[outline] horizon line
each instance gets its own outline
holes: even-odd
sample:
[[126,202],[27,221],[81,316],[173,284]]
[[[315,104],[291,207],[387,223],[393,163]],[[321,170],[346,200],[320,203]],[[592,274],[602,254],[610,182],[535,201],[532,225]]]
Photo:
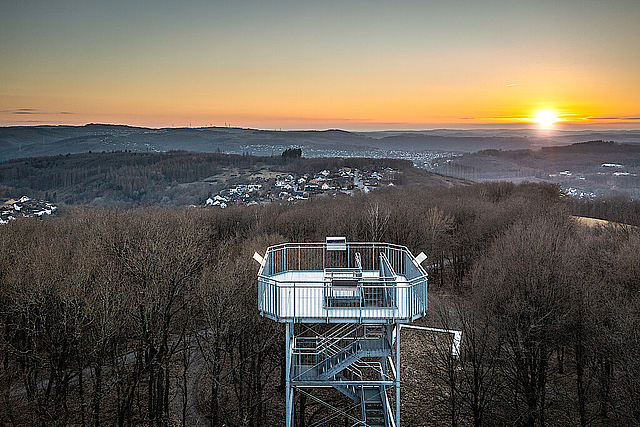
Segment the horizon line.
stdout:
[[[582,132],[586,131],[597,132],[630,131],[640,131],[640,127],[618,128],[600,127],[602,123],[596,128],[590,126],[578,128],[578,124],[567,123],[549,127],[541,127],[529,124],[523,124],[517,127],[512,123],[495,123],[480,124],[476,127],[459,127],[439,126],[428,128],[387,128],[372,130],[363,130],[333,127],[321,128],[287,128],[283,127],[271,128],[263,128],[248,126],[234,126],[214,125],[192,126],[188,125],[182,126],[162,126],[140,125],[122,123],[88,122],[83,124],[67,124],[63,123],[51,124],[52,123],[0,125],[0,128],[32,128],[55,127],[75,127],[79,128],[89,126],[120,126],[132,128],[161,130],[166,129],[224,129],[247,130],[270,132],[320,132],[337,131],[353,133],[412,132],[449,131],[489,131],[494,130],[551,132],[555,131],[568,132]],[[615,126],[614,122],[608,126]]]

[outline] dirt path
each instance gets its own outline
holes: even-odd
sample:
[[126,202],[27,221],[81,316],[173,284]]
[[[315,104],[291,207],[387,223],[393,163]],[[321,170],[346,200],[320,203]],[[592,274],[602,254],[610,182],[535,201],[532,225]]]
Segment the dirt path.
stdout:
[[204,414],[200,411],[198,406],[199,398],[200,382],[204,377],[206,373],[206,365],[202,354],[197,344],[193,341],[192,346],[186,385],[187,397],[186,412],[183,424],[184,386],[181,371],[175,379],[174,392],[170,404],[170,410],[174,419],[178,420],[178,425],[198,427],[210,426],[210,422]]

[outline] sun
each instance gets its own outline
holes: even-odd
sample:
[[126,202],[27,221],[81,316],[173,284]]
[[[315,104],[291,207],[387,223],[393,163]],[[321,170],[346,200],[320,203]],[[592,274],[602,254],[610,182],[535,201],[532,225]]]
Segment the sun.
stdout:
[[534,115],[533,121],[537,123],[543,127],[548,127],[557,122],[558,118],[555,112],[551,110],[540,110]]

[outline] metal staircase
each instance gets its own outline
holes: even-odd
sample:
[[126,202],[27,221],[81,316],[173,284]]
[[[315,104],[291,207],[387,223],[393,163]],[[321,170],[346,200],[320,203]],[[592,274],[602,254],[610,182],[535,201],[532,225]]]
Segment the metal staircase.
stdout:
[[388,409],[386,395],[384,388],[384,386],[363,386],[363,393],[364,399],[361,404],[362,414],[362,418],[366,426],[377,427],[389,427],[388,420]]
[[[330,382],[332,387],[360,406],[361,426],[390,427],[390,409],[384,386],[375,384],[376,380],[384,379],[383,361],[387,358],[393,356],[393,350],[385,334],[385,325],[339,325],[318,336],[314,347],[303,347],[294,352],[294,381],[307,382],[311,381]],[[315,363],[300,363],[308,360],[315,357]]]
[[302,365],[300,373],[295,379],[318,380],[328,380],[333,378],[342,371],[361,359],[365,357],[387,357],[391,355],[391,346],[385,338],[379,338],[377,339],[366,339],[354,341],[331,356],[312,366],[308,366]]

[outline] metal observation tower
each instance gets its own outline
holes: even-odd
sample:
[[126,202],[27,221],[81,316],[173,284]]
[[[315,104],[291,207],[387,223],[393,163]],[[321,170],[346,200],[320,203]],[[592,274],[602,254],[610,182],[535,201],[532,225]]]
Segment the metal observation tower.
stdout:
[[415,259],[406,247],[385,243],[350,243],[343,237],[327,237],[325,243],[287,243],[269,247],[264,258],[257,253],[253,256],[261,265],[258,275],[258,307],[261,315],[286,324],[286,427],[294,427],[294,393],[299,393],[330,408],[332,413],[313,425],[334,424],[338,418],[347,419],[346,425],[400,427],[400,325],[425,316],[427,308],[427,274],[420,264],[427,257],[422,253]]

